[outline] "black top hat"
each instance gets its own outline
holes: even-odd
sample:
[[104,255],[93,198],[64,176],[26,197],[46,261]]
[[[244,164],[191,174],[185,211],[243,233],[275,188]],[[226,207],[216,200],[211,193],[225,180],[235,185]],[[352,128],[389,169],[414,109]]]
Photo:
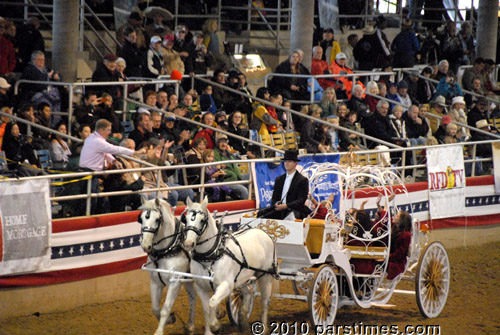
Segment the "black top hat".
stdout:
[[301,160],[299,159],[298,158],[298,152],[293,150],[286,150],[284,155],[282,159],[284,161],[288,160],[295,161],[299,162]]

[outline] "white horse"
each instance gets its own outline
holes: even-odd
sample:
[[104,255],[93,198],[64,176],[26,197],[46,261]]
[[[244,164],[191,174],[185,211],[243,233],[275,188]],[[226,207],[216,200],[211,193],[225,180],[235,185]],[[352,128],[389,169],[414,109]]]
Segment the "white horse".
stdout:
[[[208,200],[206,196],[202,203],[193,203],[188,198],[185,219],[185,226],[186,234],[184,244],[187,251],[194,251],[191,263],[191,273],[198,275],[213,275],[213,283],[206,280],[195,279],[195,289],[202,303],[205,320],[205,335],[211,335],[215,332],[219,331],[220,325],[216,317],[216,310],[219,304],[236,289],[241,290],[242,301],[238,316],[240,328],[246,335],[250,333],[248,321],[248,305],[253,293],[249,284],[258,279],[261,296],[262,313],[261,320],[267,326],[269,305],[272,289],[273,275],[277,273],[275,246],[271,238],[264,232],[258,229],[248,229],[230,234],[219,231],[214,219],[207,209]],[[211,290],[215,290],[214,294],[210,298]]]
[[[148,255],[148,263],[153,264],[159,269],[170,270],[182,272],[188,272],[190,267],[190,259],[183,249],[182,240],[183,231],[182,224],[176,220],[172,212],[169,204],[165,201],[157,198],[156,200],[149,200],[144,202],[140,208],[142,212],[139,216],[138,220],[141,225],[141,231],[142,237],[141,246]],[[175,322],[175,317],[170,312],[181,287],[181,282],[175,279],[170,282],[172,275],[158,272],[150,272],[150,286],[152,306],[153,313],[159,321],[158,327],[154,334],[159,335],[164,334],[164,325]],[[194,333],[195,302],[196,298],[194,287],[192,282],[186,282],[184,285],[188,294],[188,298],[190,307],[190,313],[186,331],[189,335]],[[160,305],[163,289],[167,285],[169,286],[163,306],[160,311]]]

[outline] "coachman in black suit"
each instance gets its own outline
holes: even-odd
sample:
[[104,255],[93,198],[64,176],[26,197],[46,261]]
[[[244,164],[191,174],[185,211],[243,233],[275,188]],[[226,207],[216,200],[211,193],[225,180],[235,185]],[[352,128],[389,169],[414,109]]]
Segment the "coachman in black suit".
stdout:
[[[272,199],[272,207],[259,213],[259,216],[275,219],[285,219],[292,211],[296,219],[303,219],[311,212],[305,205],[309,190],[309,186],[308,179],[299,173],[296,169],[296,167],[299,161],[296,151],[286,151],[283,159],[286,173],[278,177],[275,181]],[[292,176],[291,182],[288,189],[284,191],[286,179],[287,175]]]

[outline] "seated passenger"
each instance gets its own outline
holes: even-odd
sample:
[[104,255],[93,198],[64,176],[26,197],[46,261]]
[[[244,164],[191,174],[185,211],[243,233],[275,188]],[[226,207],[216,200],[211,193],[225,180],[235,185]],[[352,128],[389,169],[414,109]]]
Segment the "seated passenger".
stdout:
[[411,241],[412,233],[412,219],[410,214],[405,211],[400,211],[394,219],[393,228],[391,239],[391,249],[387,271],[387,278],[391,280],[404,271],[407,262],[407,258]]

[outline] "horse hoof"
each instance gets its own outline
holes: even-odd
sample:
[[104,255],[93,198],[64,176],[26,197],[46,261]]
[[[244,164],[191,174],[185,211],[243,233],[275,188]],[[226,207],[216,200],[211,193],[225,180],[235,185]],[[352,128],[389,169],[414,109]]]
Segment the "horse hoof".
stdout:
[[215,323],[217,324],[210,325],[210,329],[212,333],[217,334],[220,332],[221,326],[219,322]]
[[169,317],[167,319],[166,324],[172,324],[176,322],[176,318],[174,314],[175,313],[170,313]]
[[220,320],[221,319],[225,317],[227,313],[226,314],[226,310],[219,305],[216,310],[216,318]]

